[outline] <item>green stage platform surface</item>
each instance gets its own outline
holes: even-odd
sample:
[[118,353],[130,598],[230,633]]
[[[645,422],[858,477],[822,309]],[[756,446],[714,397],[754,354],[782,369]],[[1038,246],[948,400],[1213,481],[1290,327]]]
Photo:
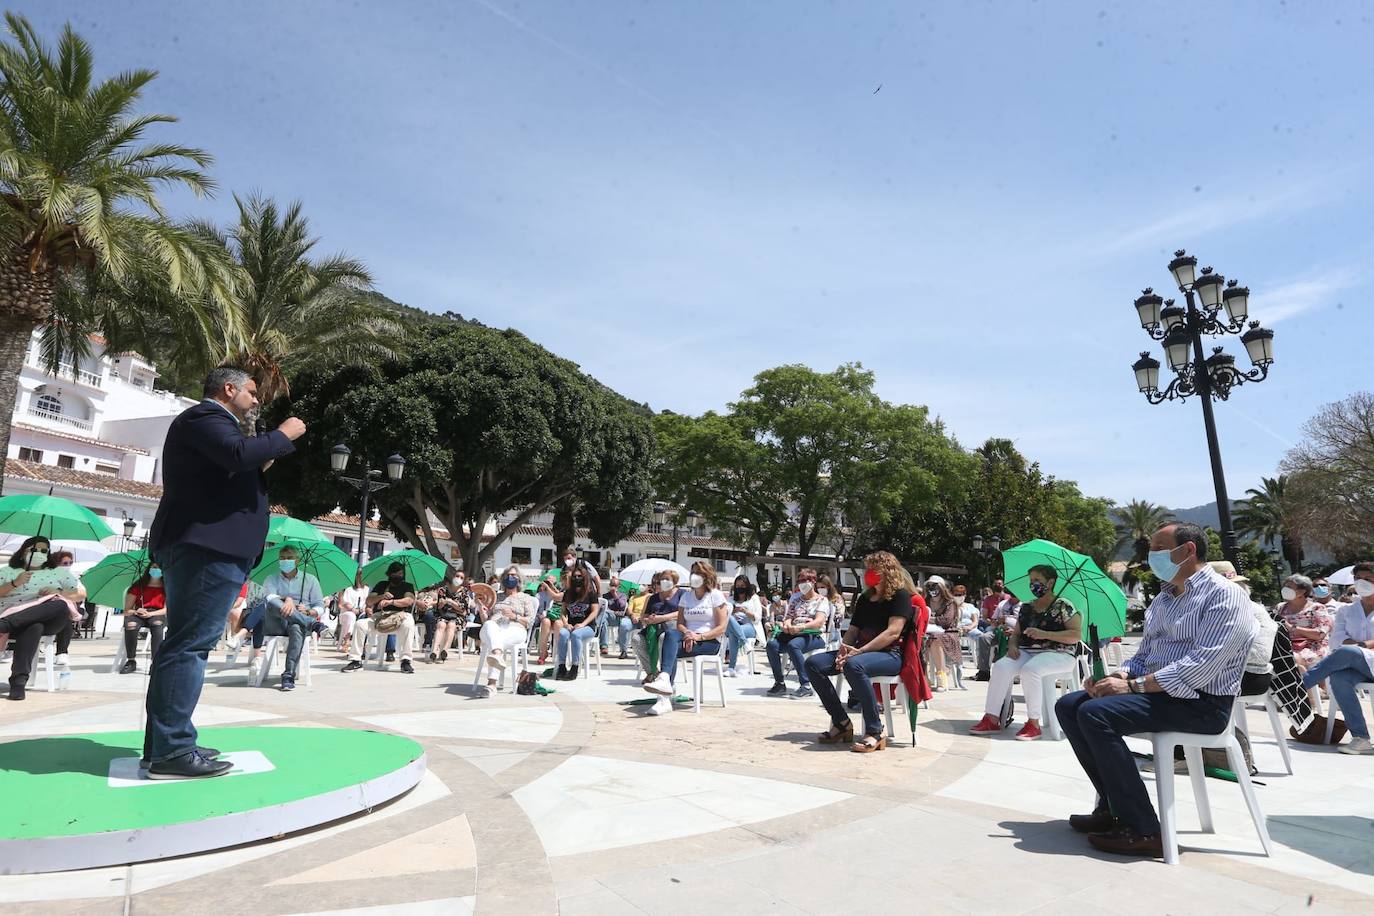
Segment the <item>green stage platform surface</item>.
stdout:
[[218,749],[236,765],[229,774],[207,780],[144,780],[137,768],[143,733],[119,732],[21,740],[0,746],[0,874],[47,872],[138,862],[228,847],[302,830],[365,811],[411,789],[426,769],[423,748],[409,738],[369,731],[325,728],[250,727],[202,729],[199,743]]

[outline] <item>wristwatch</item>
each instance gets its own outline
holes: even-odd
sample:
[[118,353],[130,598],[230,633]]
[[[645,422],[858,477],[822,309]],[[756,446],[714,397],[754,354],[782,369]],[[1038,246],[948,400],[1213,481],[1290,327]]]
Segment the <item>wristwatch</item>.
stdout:
[[1131,680],[1131,688],[1133,692],[1140,693],[1146,693],[1146,679],[1142,677]]

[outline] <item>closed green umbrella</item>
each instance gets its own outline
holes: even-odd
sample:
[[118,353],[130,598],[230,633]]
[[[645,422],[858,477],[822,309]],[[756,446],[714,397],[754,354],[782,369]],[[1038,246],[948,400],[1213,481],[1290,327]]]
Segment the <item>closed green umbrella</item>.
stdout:
[[1032,566],[1048,565],[1057,571],[1056,594],[1069,602],[1083,617],[1082,631],[1086,638],[1090,627],[1096,627],[1098,636],[1103,639],[1124,635],[1126,622],[1126,598],[1119,585],[1104,572],[1092,558],[1069,550],[1047,540],[1039,539],[1002,551],[1006,586],[1010,592],[1023,602],[1030,603],[1036,600],[1029,588],[1029,571]]
[[126,593],[138,579],[142,577],[149,567],[147,551],[141,549],[108,555],[84,573],[80,578],[87,592],[87,600],[95,604],[118,608],[123,608]]
[[447,564],[441,560],[418,550],[406,549],[381,556],[365,564],[363,568],[364,582],[369,583],[379,582],[386,577],[386,569],[394,562],[401,563],[405,569],[405,579],[421,591],[442,581],[447,573]]
[[292,517],[274,516],[270,519],[266,541],[267,545],[277,545],[289,540],[301,542],[330,542],[329,538],[312,524]]
[[297,566],[302,572],[314,575],[319,582],[323,594],[328,595],[353,585],[358,569],[356,562],[333,543],[316,541],[289,541],[266,549],[262,558],[250,573],[250,580],[261,583],[278,570],[279,554],[282,549],[290,547],[297,552]]
[[46,537],[52,540],[81,541],[100,541],[115,534],[102,519],[90,510],[70,500],[49,495],[25,495],[21,494],[0,498],[0,532]]

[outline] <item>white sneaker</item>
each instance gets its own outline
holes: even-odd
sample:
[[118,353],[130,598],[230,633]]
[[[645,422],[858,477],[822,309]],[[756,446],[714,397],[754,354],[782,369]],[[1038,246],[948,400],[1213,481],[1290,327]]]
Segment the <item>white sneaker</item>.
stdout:
[[1360,755],[1374,753],[1374,745],[1369,738],[1361,738],[1356,736],[1352,736],[1351,741],[1337,748],[1341,753],[1353,755]]
[[230,639],[227,644],[230,651],[236,653],[241,647],[243,639],[237,636]]
[[644,689],[649,692],[657,694],[664,697],[671,697],[673,692],[672,686],[667,675],[662,672],[652,681],[645,685]]
[[731,678],[739,677],[736,667],[725,667],[722,673],[724,677]]
[[65,653],[55,655],[54,663],[57,669],[65,670],[69,668],[69,655]]
[[255,658],[249,661],[248,677],[250,683],[255,683],[258,679],[260,668],[260,659]]
[[749,676],[748,668],[743,664],[739,664],[730,669],[732,673],[728,676],[736,677],[736,678]]
[[477,688],[476,696],[480,698],[490,698],[493,694],[493,688],[489,685],[484,685]]
[[671,699],[666,696],[661,696],[647,711],[647,715],[660,716],[673,712],[673,705]]
[[500,653],[494,651],[489,653],[486,659],[486,664],[491,668],[498,671],[503,671],[506,667],[506,662]]

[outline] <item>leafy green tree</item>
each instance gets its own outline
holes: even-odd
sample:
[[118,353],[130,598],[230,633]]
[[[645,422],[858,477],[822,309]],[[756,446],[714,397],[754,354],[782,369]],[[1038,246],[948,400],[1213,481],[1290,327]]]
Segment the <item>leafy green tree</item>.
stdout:
[[1247,488],[1247,498],[1238,502],[1233,522],[1240,536],[1253,536],[1266,544],[1278,544],[1285,558],[1293,569],[1301,569],[1303,557],[1301,538],[1296,532],[1292,494],[1288,491],[1288,476],[1281,474],[1273,478],[1261,477],[1261,488]]
[[[396,451],[407,457],[405,480],[377,495],[376,504],[388,526],[401,537],[437,556],[440,552],[432,518],[449,531],[469,571],[479,569],[520,526],[563,501],[573,500],[577,523],[587,526],[597,544],[611,544],[633,531],[646,514],[651,497],[650,470],[655,454],[650,419],[645,412],[518,333],[454,321],[435,325],[426,337],[413,337],[399,358],[374,365],[306,366],[291,380],[291,403],[277,401],[273,414],[297,413],[311,428],[298,453],[278,463],[269,476],[272,496],[302,518],[330,509],[341,500],[351,509],[357,501],[328,475],[329,450],[340,441],[377,463]],[[483,539],[489,523],[495,527],[494,537]]]
[[1298,446],[1285,455],[1280,468],[1287,476],[1291,497],[1286,514],[1296,533],[1334,552],[1339,560],[1351,562],[1368,557],[1374,548],[1374,391],[1356,391],[1344,400],[1326,404],[1304,424]]
[[[0,41],[0,403],[15,403],[18,377],[33,329],[44,325],[50,362],[88,333],[116,328],[94,320],[108,310],[86,302],[82,295],[89,287],[164,290],[170,318],[189,332],[234,317],[213,315],[232,293],[233,273],[221,249],[195,228],[169,220],[159,201],[160,189],[183,186],[202,196],[214,188],[205,171],[212,158],[201,149],[144,139],[150,128],[177,120],[169,115],[135,113],[142,94],[157,73],[133,69],[96,83],[92,48],[69,26],[64,27],[55,50],[46,46],[25,18],[6,13],[9,40]],[[10,437],[11,415],[7,409],[0,418],[0,478]]]

